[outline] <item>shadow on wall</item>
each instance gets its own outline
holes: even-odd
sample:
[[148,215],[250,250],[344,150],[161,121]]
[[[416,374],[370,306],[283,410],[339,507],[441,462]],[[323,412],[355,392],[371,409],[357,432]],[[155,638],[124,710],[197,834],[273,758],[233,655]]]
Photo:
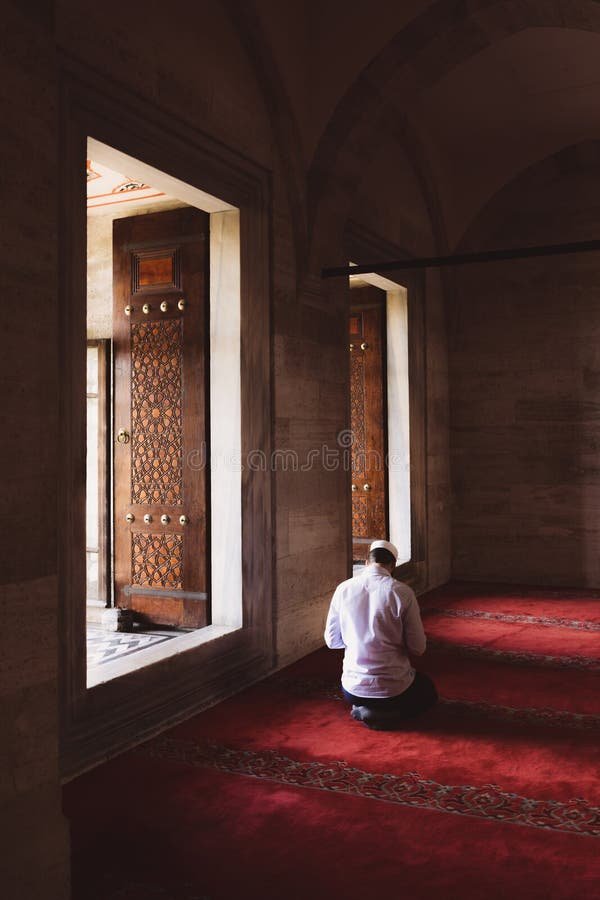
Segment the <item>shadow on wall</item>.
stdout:
[[[456,272],[457,291],[450,321],[451,455],[453,471],[453,577],[593,587],[600,585],[600,394],[600,255],[588,254],[467,267]],[[600,142],[589,142],[561,152],[528,169],[496,195],[471,226],[458,251],[594,239],[600,228]]]

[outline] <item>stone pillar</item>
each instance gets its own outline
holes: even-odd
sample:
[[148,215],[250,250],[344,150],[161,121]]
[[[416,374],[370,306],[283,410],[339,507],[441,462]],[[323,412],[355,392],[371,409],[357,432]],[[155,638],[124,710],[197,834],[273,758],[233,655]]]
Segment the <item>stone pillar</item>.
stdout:
[[3,484],[3,501],[0,513],[0,599],[2,614],[0,637],[0,888],[5,900],[66,900],[69,896],[68,832],[62,813],[58,764],[58,607],[56,534],[58,462],[56,449],[58,432],[57,195],[57,88],[51,3],[13,4],[3,4],[3,26],[0,36],[2,71],[0,114],[3,122],[2,163],[0,167],[0,269],[2,273],[0,380],[3,420],[0,460]]

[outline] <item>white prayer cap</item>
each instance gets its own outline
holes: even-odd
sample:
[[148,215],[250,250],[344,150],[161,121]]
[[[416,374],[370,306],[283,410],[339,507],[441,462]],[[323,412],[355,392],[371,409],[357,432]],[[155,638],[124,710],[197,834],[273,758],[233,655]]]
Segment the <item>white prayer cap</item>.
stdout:
[[393,555],[395,561],[398,557],[398,552],[396,547],[392,543],[385,540],[377,540],[372,542],[369,548],[369,552],[380,548],[386,550]]

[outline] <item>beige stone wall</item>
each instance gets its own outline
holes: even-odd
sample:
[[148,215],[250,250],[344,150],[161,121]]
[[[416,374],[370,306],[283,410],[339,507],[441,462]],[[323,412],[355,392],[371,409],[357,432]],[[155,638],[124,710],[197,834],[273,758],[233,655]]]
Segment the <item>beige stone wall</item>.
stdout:
[[[105,78],[125,85],[147,101],[249,157],[273,173],[273,352],[275,449],[296,451],[300,467],[311,450],[337,447],[336,436],[347,424],[347,289],[343,283],[325,285],[297,251],[304,226],[290,209],[290,169],[275,142],[268,106],[249,58],[223,4],[170,3],[167,16],[164,5],[133,0],[123,18],[121,4],[86,5],[84,16],[75,0],[60,0],[53,23],[49,5],[36,4],[37,14],[16,3],[5,25],[3,113],[7,157],[3,171],[10,171],[0,212],[4,222],[0,249],[11,302],[1,304],[8,337],[3,369],[7,442],[3,442],[3,469],[9,477],[2,526],[6,564],[2,566],[8,638],[2,649],[0,687],[7,713],[2,718],[2,824],[14,843],[6,856],[11,870],[2,879],[6,897],[51,900],[68,896],[66,828],[60,812],[58,767],[57,652],[58,599],[56,587],[58,384],[57,281],[58,47],[91,68],[100,86]],[[349,504],[345,472],[328,470],[320,458],[309,467],[275,473],[275,633],[279,666],[320,646],[327,605],[336,583],[347,576]],[[322,265],[340,259],[349,211],[356,222],[415,251],[433,242],[425,205],[410,171],[398,163],[398,153],[381,150],[354,204],[345,197],[329,213],[334,226],[325,245],[312,249]],[[433,280],[427,287],[428,367],[428,485],[434,513],[429,524],[430,584],[446,579],[448,554],[445,368],[445,350],[440,286]],[[90,270],[92,282],[107,261],[107,228],[92,220],[90,235],[104,230],[104,251],[99,250]],[[94,318],[94,335],[108,332],[108,316],[99,312]],[[106,279],[91,285],[96,298],[108,291]],[[389,188],[401,169],[400,186],[392,201]],[[296,72],[290,83],[300,83],[303,73]]]
[[443,283],[438,272],[429,272],[426,281],[426,331],[427,339],[426,356],[427,402],[425,413],[427,420],[427,555],[428,559],[427,586],[428,590],[449,581],[451,565],[451,539],[450,516],[451,475],[449,449],[448,355]]
[[[448,360],[444,306],[444,283],[438,271],[428,270],[425,277],[426,367],[426,406],[420,413],[426,421],[427,463],[427,590],[448,581],[450,571],[450,476],[448,434]],[[382,131],[378,148],[363,176],[351,212],[352,219],[414,256],[436,255],[437,250],[426,200],[414,169],[399,140]]]
[[[346,323],[339,304],[334,304],[325,296],[305,291],[285,304],[279,296],[276,309],[275,358],[275,432],[277,448],[291,450],[297,457],[300,469],[277,470],[275,489],[277,546],[276,569],[277,600],[276,607],[276,638],[279,665],[290,662],[321,645],[327,607],[336,584],[347,577],[347,486],[344,470],[328,471],[323,452],[339,449],[336,436],[347,426],[347,346]],[[317,457],[309,464],[311,451],[317,451]]]
[[[396,5],[377,0],[368,28],[363,28],[364,9],[336,0],[320,3],[222,0],[216,3],[146,0],[92,4],[65,0],[4,4],[1,40],[3,149],[0,260],[4,277],[2,378],[4,425],[1,577],[6,621],[0,656],[3,872],[0,881],[8,898],[67,897],[67,839],[59,801],[57,681],[57,516],[59,352],[57,283],[59,126],[59,70],[65,59],[80,63],[99,87],[121,85],[179,122],[195,127],[262,166],[272,175],[273,430],[276,450],[295,452],[297,464],[274,473],[276,664],[284,665],[318,646],[331,590],[347,574],[349,502],[345,472],[326,468],[320,456],[306,467],[308,451],[336,447],[337,433],[348,425],[347,385],[346,284],[321,282],[319,267],[344,261],[344,234],[349,219],[415,255],[443,249],[444,227],[428,160],[411,128],[419,124],[418,102],[451,68],[522,26],[491,4],[436,4],[416,29],[378,57],[394,33],[431,3],[421,0]],[[428,587],[448,578],[452,537],[455,576],[579,584],[599,584],[597,391],[599,384],[597,259],[584,257],[462,270],[454,280],[429,273],[425,281],[426,371]],[[597,149],[589,148],[544,164],[499,194],[474,224],[465,248],[597,237],[600,203]],[[501,175],[501,150],[485,161],[494,179],[454,178],[458,163],[432,130],[428,140],[447,219],[456,231],[466,216],[465,187],[478,187],[469,200],[472,210]],[[533,3],[523,10],[522,24],[595,23],[592,13],[561,12]],[[454,499],[453,528],[449,529],[448,380],[446,301],[450,328],[450,397]],[[92,282],[107,262],[107,234],[90,270]],[[477,26],[453,30],[453,21],[480,7]],[[93,334],[108,333],[108,315],[93,315]],[[109,284],[100,275],[90,294],[105,296]]]
[[2,203],[0,207],[0,266],[3,277],[3,300],[0,311],[3,340],[1,387],[3,422],[1,458],[3,502],[1,515],[2,555],[0,571],[3,624],[0,639],[0,880],[2,895],[9,900],[65,900],[68,895],[68,848],[66,824],[61,813],[58,776],[57,659],[56,505],[58,414],[57,253],[57,145],[56,138],[57,88],[50,28],[41,5],[28,14],[5,4],[0,44],[3,72],[0,105],[3,127]]
[[[295,303],[284,302],[285,292],[276,288],[275,349],[275,391],[276,445],[296,451],[301,462],[311,448],[338,448],[337,434],[347,426],[348,376],[346,313],[348,298],[347,280],[323,283],[316,280],[301,286]],[[306,472],[278,472],[276,482],[277,532],[277,644],[280,665],[322,645],[322,626],[335,584],[347,577],[347,521],[350,511],[344,472],[328,472],[319,463]],[[426,528],[428,589],[449,579],[450,553],[447,361],[442,285],[436,274],[425,281],[427,386],[425,408],[420,411],[427,424],[427,465],[428,519]],[[382,133],[380,150],[370,160],[350,209],[342,202],[337,222],[341,234],[348,214],[352,222],[416,255],[433,251],[434,240],[424,198],[414,172],[397,142]],[[322,251],[323,262],[340,259],[340,245],[329,244]]]
[[[600,586],[600,467],[598,463],[600,399],[600,299],[598,254],[589,254],[470,267],[460,272],[450,329],[451,365],[451,436],[454,495],[453,524],[453,573],[456,577],[545,584]],[[563,153],[535,167],[499,194],[472,227],[465,245],[495,247],[553,243],[597,238],[600,221],[600,157],[598,145],[590,143]]]

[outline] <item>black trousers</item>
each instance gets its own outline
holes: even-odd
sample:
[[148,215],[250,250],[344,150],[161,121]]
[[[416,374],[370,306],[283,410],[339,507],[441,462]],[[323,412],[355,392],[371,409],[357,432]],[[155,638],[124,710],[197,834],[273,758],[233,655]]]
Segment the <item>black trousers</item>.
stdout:
[[438,695],[434,684],[429,676],[421,672],[416,672],[414,682],[402,693],[390,698],[362,698],[349,693],[342,687],[344,698],[347,702],[355,706],[363,706],[374,711],[380,711],[388,715],[394,715],[399,719],[415,717],[432,707],[438,701]]

